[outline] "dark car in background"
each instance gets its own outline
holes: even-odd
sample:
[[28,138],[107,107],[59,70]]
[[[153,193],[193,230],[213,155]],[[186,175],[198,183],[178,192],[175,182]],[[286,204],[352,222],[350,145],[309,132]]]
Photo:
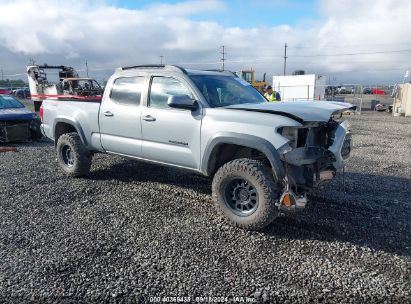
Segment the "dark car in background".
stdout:
[[23,88],[20,88],[13,91],[13,95],[19,98],[25,98],[23,99],[30,98],[31,94],[30,96],[30,89],[27,87]]
[[372,94],[372,89],[368,87],[366,87],[364,88],[362,93],[365,94]]
[[327,86],[325,89],[325,95],[329,96],[333,96],[337,94],[338,92],[338,88],[335,86]]
[[0,143],[11,142],[18,142],[36,139],[42,138],[40,127],[41,123],[37,114],[27,108],[18,100],[14,96],[8,95],[0,95]]

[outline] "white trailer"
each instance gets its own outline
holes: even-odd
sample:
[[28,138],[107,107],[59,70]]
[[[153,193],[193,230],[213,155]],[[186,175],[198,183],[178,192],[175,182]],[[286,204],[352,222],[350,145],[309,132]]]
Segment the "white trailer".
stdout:
[[320,100],[324,99],[326,84],[326,78],[327,77],[313,74],[306,75],[297,75],[275,76],[273,78],[273,89],[280,93],[282,102],[283,101],[314,100]]

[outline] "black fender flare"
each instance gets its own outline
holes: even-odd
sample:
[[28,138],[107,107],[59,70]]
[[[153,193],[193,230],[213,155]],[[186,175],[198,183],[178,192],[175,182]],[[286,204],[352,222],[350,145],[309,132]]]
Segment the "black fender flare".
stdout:
[[270,163],[273,170],[273,174],[277,181],[282,181],[285,176],[285,170],[279,154],[276,148],[268,141],[262,138],[256,136],[231,132],[220,132],[213,135],[208,142],[202,158],[201,167],[201,171],[207,175],[211,175],[208,171],[208,164],[211,154],[216,146],[223,144],[233,144],[247,147],[255,149],[261,152],[266,156]]
[[80,124],[77,122],[71,119],[65,118],[56,118],[54,122],[53,131],[53,135],[55,139],[56,135],[56,127],[58,123],[65,123],[70,125],[74,127],[79,135],[82,142],[85,146],[88,146],[86,138],[83,130]]

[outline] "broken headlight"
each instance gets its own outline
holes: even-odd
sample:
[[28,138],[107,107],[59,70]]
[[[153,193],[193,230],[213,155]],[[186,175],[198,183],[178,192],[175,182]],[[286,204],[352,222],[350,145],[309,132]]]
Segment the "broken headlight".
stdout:
[[278,133],[289,140],[288,145],[293,148],[294,148],[297,146],[298,136],[298,128],[296,127],[282,127],[278,129]]
[[341,155],[343,159],[347,159],[351,153],[352,141],[351,133],[347,133],[344,139],[343,144],[341,148]]

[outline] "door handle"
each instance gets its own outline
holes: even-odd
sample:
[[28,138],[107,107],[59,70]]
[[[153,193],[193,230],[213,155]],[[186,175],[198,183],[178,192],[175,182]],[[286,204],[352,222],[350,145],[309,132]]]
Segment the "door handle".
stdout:
[[150,115],[147,115],[143,117],[143,120],[148,121],[156,121],[156,118]]
[[109,111],[105,111],[107,112],[104,112],[104,115],[108,117],[111,117],[115,115]]

